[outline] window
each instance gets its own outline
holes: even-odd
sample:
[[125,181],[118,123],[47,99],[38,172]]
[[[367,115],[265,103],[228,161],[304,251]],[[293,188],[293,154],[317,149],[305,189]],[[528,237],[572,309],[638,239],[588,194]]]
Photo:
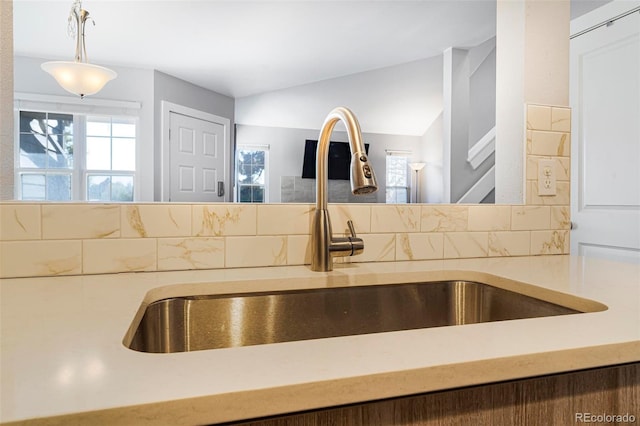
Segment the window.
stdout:
[[136,164],[136,136],[137,118],[122,118],[118,117],[20,110],[18,114],[19,134],[16,142],[18,155],[16,159],[16,197],[23,200],[56,201],[82,200],[95,201],[133,201]]
[[267,191],[268,155],[269,146],[250,146],[246,145],[237,147],[236,160],[237,201],[241,202],[264,203],[267,199]]
[[409,186],[408,181],[408,165],[410,153],[398,151],[387,151],[386,160],[386,203],[407,203],[408,201]]
[[20,192],[20,199],[27,200],[72,200],[72,183],[74,151],[73,115],[43,112],[21,111],[19,120],[18,157],[16,170],[18,175],[17,188]]
[[136,133],[135,121],[131,119],[120,119],[109,117],[99,117],[89,116],[86,121],[86,196],[88,201],[133,201],[133,196],[135,169],[135,155]]

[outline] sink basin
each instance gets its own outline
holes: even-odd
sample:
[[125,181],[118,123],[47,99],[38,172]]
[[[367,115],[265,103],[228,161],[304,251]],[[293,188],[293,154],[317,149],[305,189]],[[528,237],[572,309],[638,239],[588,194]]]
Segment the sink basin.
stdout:
[[334,337],[415,329],[572,314],[584,312],[511,291],[472,281],[443,281],[435,282],[331,288],[289,291],[176,297],[161,300],[142,306],[138,316],[140,322],[132,324],[125,342],[126,347],[138,351],[156,353],[167,353],[204,350]]

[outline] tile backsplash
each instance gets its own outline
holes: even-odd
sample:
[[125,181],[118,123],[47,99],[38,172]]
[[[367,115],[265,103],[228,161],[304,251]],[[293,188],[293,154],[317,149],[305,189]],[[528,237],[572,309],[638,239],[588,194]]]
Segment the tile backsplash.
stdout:
[[[309,264],[308,244],[313,204],[184,204],[166,203],[138,204],[35,203],[0,203],[0,278],[110,273],[136,271],[159,271],[289,265]],[[333,204],[329,206],[334,234],[347,233],[346,220],[352,219],[357,231],[365,242],[365,253],[349,258],[337,258],[335,262],[358,262],[565,254],[569,252],[569,170],[570,112],[568,108],[528,105],[527,110],[527,188],[525,205],[437,205]],[[537,196],[537,162],[541,159],[557,160],[558,192],[556,196]]]
[[[527,158],[526,167],[526,205],[570,205],[570,165],[571,131],[570,109],[565,107],[559,107],[535,105],[527,105],[527,126],[526,149]],[[557,179],[557,196],[538,196],[538,162],[546,159],[555,161],[555,172]]]
[[[307,245],[313,205],[302,204],[284,205],[192,204],[21,204],[0,204],[1,227],[0,236],[1,257],[0,276],[7,277],[108,273],[130,271],[156,271],[307,264]],[[568,252],[569,206],[399,205],[368,205],[332,204],[330,210],[334,233],[346,233],[346,218],[352,218],[365,242],[365,252],[357,257],[335,260],[357,262],[556,254]]]

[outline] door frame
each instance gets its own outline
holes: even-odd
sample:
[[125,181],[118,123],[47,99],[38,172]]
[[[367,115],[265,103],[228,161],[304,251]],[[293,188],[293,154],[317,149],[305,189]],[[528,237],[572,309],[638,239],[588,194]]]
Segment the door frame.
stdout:
[[224,161],[225,167],[223,174],[226,188],[225,189],[224,201],[229,201],[229,197],[231,184],[231,179],[229,163],[231,157],[230,128],[231,124],[230,119],[167,101],[161,100],[161,168],[160,172],[161,202],[168,202],[170,195],[170,114],[175,113],[218,124],[223,126],[224,130],[224,135],[225,157]]

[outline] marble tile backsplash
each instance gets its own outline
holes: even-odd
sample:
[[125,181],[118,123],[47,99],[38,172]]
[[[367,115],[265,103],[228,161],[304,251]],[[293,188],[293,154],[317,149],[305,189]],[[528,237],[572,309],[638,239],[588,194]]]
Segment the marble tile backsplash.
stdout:
[[[136,271],[163,271],[309,264],[309,232],[314,204],[161,204],[13,203],[0,203],[0,278],[110,273]],[[362,255],[335,259],[336,263],[565,254],[569,252],[570,212],[569,208],[570,112],[569,108],[527,105],[526,205],[433,205],[333,204],[329,206],[334,234],[347,234],[346,220],[353,220],[356,230],[365,241],[365,251]],[[540,159],[556,159],[557,196],[541,196],[537,194],[537,166]]]
[[[543,205],[564,206],[570,204],[570,182],[571,112],[570,108],[563,107],[536,105],[527,105],[526,170],[526,205]],[[556,196],[540,196],[538,190],[538,161],[543,160],[554,160],[557,192]]]
[[[256,205],[218,204],[214,206],[179,204],[10,204],[0,204],[2,227],[0,277],[13,277],[109,273],[131,271],[156,271],[287,265],[308,264],[309,229],[314,205]],[[352,219],[365,242],[365,251],[362,255],[335,260],[339,262],[359,262],[557,254],[568,253],[569,206],[549,206],[407,205],[403,206],[334,204],[330,206],[334,234],[347,234],[346,220]]]

